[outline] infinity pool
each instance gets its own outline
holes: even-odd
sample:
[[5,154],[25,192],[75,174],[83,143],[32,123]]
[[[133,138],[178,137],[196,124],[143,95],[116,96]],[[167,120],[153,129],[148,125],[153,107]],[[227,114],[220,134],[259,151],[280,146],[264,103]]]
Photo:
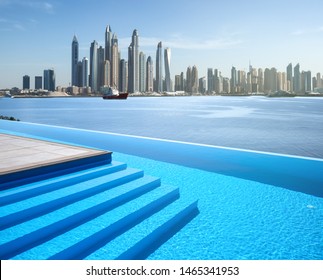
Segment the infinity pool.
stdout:
[[[287,188],[281,183],[272,184],[246,178],[242,178],[240,173],[236,176],[201,169],[120,152],[116,150],[113,154],[113,160],[127,163],[130,167],[142,169],[147,174],[161,178],[163,185],[169,185],[179,187],[182,201],[191,201],[197,199],[200,214],[147,258],[150,259],[190,259],[254,259],[258,260],[281,259],[293,259],[311,260],[323,258],[323,198],[318,195],[313,195]],[[56,134],[60,141],[69,141],[73,138],[77,142],[75,135],[81,132],[74,130],[67,130],[45,126],[37,126],[28,124],[29,133],[35,137],[50,137],[46,132],[57,129],[61,131],[60,135]],[[119,244],[127,244],[128,240],[122,235],[86,257],[88,259],[106,259],[108,250],[118,250]],[[57,246],[53,240],[34,251],[28,251],[15,257],[17,259],[45,259],[48,255],[49,246]],[[88,131],[81,131],[90,139],[94,139],[88,146],[102,146],[96,133]],[[20,134],[26,134],[20,123],[19,127],[10,127]],[[134,229],[130,232],[131,238],[136,239],[140,232]],[[128,146],[132,143],[131,139],[124,138],[123,145]],[[262,157],[258,155],[259,164],[255,161],[253,165],[262,165]],[[146,219],[147,226],[152,226],[153,221]],[[229,151],[237,154],[237,158],[241,156],[240,151]],[[191,151],[183,144],[186,153]],[[315,174],[320,180],[323,175]],[[109,142],[105,142],[105,146],[109,146]],[[292,163],[294,158],[288,158]],[[6,237],[1,233],[1,239]],[[177,149],[182,146],[178,143]],[[59,241],[64,242],[64,238]]]

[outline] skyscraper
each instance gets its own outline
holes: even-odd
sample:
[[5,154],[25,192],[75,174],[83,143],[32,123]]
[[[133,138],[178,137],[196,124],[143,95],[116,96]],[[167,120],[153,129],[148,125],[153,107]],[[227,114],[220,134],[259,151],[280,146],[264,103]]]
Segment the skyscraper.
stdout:
[[35,89],[37,90],[38,89],[42,89],[42,76],[35,76]]
[[26,75],[24,75],[23,78],[23,89],[30,89],[30,76]]
[[105,60],[109,60],[111,63],[111,52],[112,42],[111,44],[112,38],[112,34],[111,27],[108,25],[107,25],[105,33]]
[[237,90],[237,73],[236,68],[232,66],[231,73],[230,88],[232,93],[235,93]]
[[156,58],[156,90],[157,92],[161,92],[163,91],[163,87],[162,70],[162,42],[159,42],[157,47]]
[[188,93],[192,93],[192,70],[190,65],[187,69],[186,74],[186,80],[185,91]]
[[97,69],[98,83],[97,81],[98,91],[104,84],[104,71],[105,51],[103,47],[101,45],[97,50],[97,56],[98,60],[97,64],[98,70]]
[[115,34],[113,34],[111,42],[112,46],[111,47],[111,58],[110,62],[111,72],[111,86],[119,87],[119,59],[118,42],[117,35]]
[[88,60],[85,56],[82,61],[82,85],[83,87],[87,87],[89,86],[88,79],[89,81],[88,74]]
[[140,52],[139,57],[139,91],[142,92],[146,92],[146,57],[144,53],[142,52]]
[[137,30],[135,29],[132,36],[132,41],[128,49],[128,70],[129,68],[128,77],[128,91],[131,93],[138,92],[139,90],[139,38]]
[[215,80],[213,74],[213,70],[212,68],[208,68],[207,71],[207,89],[208,93],[212,93],[213,92],[215,88],[214,83]]
[[199,85],[198,71],[196,66],[194,65],[192,69],[192,75],[191,79],[192,85],[192,93],[198,93]]
[[46,69],[48,70],[44,70],[44,89],[50,91],[55,91],[55,73],[53,69]]
[[301,81],[300,66],[298,63],[294,68],[294,72],[293,87],[293,91],[296,93],[300,93],[301,89]]
[[79,56],[79,46],[78,41],[76,36],[74,35],[72,43],[72,53],[71,70],[71,86],[76,86],[78,85],[77,76],[77,67]]
[[288,65],[286,70],[287,74],[287,90],[291,92],[293,92],[293,72],[292,65],[290,62],[289,65]]
[[90,84],[92,91],[97,92],[98,90],[98,54],[97,52],[98,48],[98,44],[95,40],[91,43],[90,54]]
[[126,60],[125,59],[121,59],[120,61],[119,74],[119,91],[123,92],[127,92],[128,91],[127,87],[128,77],[128,64]]
[[147,60],[146,67],[146,82],[147,80],[146,90],[149,92],[153,92],[154,77],[153,74],[153,61],[150,55]]
[[171,52],[170,48],[165,48],[164,52],[165,70],[165,75],[166,91],[168,91],[168,92],[172,91],[172,84],[170,70],[170,68]]
[[105,60],[104,62],[103,77],[104,75],[103,85],[106,86],[110,86],[111,84],[111,79],[110,81],[111,76],[110,69],[111,69],[110,62],[109,60]]

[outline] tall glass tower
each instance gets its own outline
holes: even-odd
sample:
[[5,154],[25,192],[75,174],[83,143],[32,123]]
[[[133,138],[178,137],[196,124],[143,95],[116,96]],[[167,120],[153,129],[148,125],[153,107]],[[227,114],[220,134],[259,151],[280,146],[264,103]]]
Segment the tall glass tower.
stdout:
[[50,91],[55,91],[55,74],[54,69],[46,69],[48,70],[44,70],[44,89]]
[[146,90],[146,57],[144,53],[142,52],[140,52],[139,57],[139,91],[141,92],[145,92]]
[[159,42],[157,47],[156,58],[156,90],[157,92],[161,92],[163,91],[163,87],[162,70],[162,42]]
[[300,93],[301,91],[301,78],[300,67],[299,62],[294,68],[294,72],[293,87],[293,91],[296,93]]
[[92,91],[96,92],[97,90],[98,92],[98,44],[95,40],[91,43],[90,54],[90,84]]
[[170,48],[165,48],[164,53],[165,70],[165,74],[166,90],[167,91],[169,92],[172,91],[172,86],[170,70],[170,68],[171,52]]
[[292,92],[293,90],[293,72],[292,65],[293,64],[289,63],[286,70],[287,72],[287,77],[288,91]]
[[74,35],[72,43],[72,53],[71,70],[71,86],[78,85],[77,72],[77,66],[79,58],[79,46],[78,41],[76,36]]
[[129,70],[128,77],[128,91],[132,93],[140,91],[139,90],[139,38],[137,30],[135,29],[132,36],[132,41],[128,49],[128,66]]
[[110,26],[109,24],[106,28],[105,35],[105,60],[109,60],[111,64],[111,56],[112,40],[112,31]]
[[147,80],[146,86],[146,90],[149,92],[153,92],[153,81],[154,83],[153,74],[153,61],[151,57],[152,56],[149,56],[146,63],[146,82]]
[[85,56],[82,61],[82,85],[83,87],[87,87],[89,86],[88,79],[88,60]]
[[114,33],[111,41],[112,45],[111,50],[111,59],[110,63],[111,71],[111,85],[117,87],[119,87],[119,58],[118,41],[116,33],[115,35]]

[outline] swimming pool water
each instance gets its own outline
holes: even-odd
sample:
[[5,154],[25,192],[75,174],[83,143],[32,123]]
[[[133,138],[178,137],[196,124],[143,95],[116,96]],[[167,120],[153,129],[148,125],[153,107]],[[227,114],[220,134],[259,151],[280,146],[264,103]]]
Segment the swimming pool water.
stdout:
[[199,200],[199,205],[200,214],[172,238],[148,258],[151,259],[300,259],[323,259],[323,199],[321,198],[257,182],[181,166],[118,153],[113,155],[116,160],[128,162],[129,165],[143,168],[148,174],[161,177],[163,183],[179,186],[182,198],[189,200],[195,198]]
[[[174,186],[180,189],[181,201],[186,202],[197,200],[200,214],[196,217],[181,230],[148,257],[148,259],[185,259],[189,260],[200,259],[204,260],[213,259],[286,259],[290,260],[299,259],[306,260],[323,259],[323,198],[287,189],[282,185],[272,185],[194,168],[118,152],[114,152],[112,156],[114,161],[126,162],[129,167],[141,169],[147,174],[161,178],[163,187]],[[16,256],[15,259],[45,259],[65,247],[65,242],[71,245],[78,240],[88,227],[96,227],[98,230],[127,213],[115,212],[112,217],[109,213],[98,217],[91,223],[77,227],[73,231],[57,237],[42,245]],[[73,212],[76,205],[86,208],[85,202],[76,202],[63,210],[59,210],[52,214],[47,214],[46,219],[35,219],[22,225],[18,225],[1,232],[1,243],[14,239],[46,223],[51,223],[67,214],[63,211]],[[62,141],[74,138],[76,133],[86,140],[94,139],[95,145],[101,145],[99,138],[103,141],[105,146],[109,146],[108,139],[103,140],[104,134],[97,135],[93,132],[65,130],[61,128],[38,126],[40,132],[45,134],[61,132]],[[89,255],[86,259],[107,259],[107,249],[117,258],[119,245],[131,242],[126,237],[120,236],[107,245]],[[145,228],[140,232],[137,227],[131,230],[131,239],[136,240],[142,237],[143,232],[154,226],[155,220],[147,219],[144,223]],[[19,124],[20,128],[24,126],[36,135],[40,133],[33,124]],[[134,201],[131,207],[136,208],[147,202],[147,197]],[[95,195],[92,199],[104,200],[104,195]],[[129,145],[134,139],[125,138],[125,145]],[[43,195],[44,202],[49,199],[48,195]],[[28,207],[26,200],[20,207]],[[171,210],[164,215],[170,215]]]

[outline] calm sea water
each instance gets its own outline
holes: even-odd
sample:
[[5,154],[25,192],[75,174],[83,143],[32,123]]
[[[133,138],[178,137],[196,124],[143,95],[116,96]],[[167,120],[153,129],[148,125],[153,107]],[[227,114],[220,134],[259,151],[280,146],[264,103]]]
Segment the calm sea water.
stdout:
[[134,135],[230,147],[313,157],[323,158],[323,98],[277,98],[255,97],[166,97],[162,98],[138,97],[123,101],[119,100],[103,100],[99,98],[64,98],[42,99],[18,99],[0,98],[0,115],[13,116],[23,121],[62,126]]

